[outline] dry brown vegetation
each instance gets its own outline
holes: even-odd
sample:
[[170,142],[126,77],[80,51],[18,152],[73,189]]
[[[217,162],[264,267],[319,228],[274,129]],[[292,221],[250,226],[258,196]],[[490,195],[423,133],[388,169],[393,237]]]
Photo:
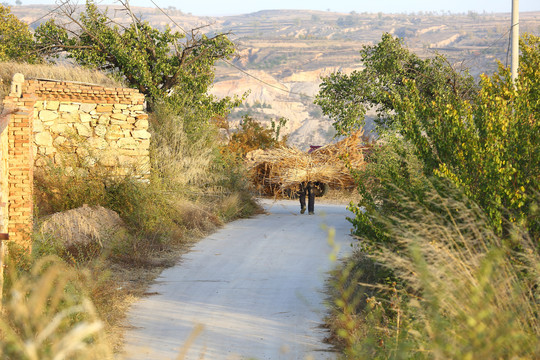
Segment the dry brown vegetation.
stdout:
[[[401,250],[388,250],[371,254],[357,250],[349,263],[337,272],[331,290],[335,296],[333,303],[337,311],[328,319],[335,337],[329,340],[341,347],[348,358],[361,359],[383,358],[402,359],[450,359],[467,358],[471,359],[508,358],[537,359],[540,353],[537,339],[540,332],[540,323],[538,317],[538,284],[540,272],[540,261],[534,240],[522,229],[515,227],[512,234],[513,250],[500,236],[493,232],[481,211],[467,204],[432,193],[427,201],[447,210],[448,215],[437,213],[412,200],[401,199],[408,207],[409,212],[387,220]],[[391,276],[390,268],[397,277]]]
[[21,73],[25,76],[25,79],[49,79],[87,83],[113,87],[123,87],[122,82],[114,80],[107,76],[103,73],[95,70],[86,69],[79,66],[67,65],[33,64],[35,65],[13,62],[2,62],[0,65],[0,113],[3,108],[2,102],[5,96],[9,94],[12,79],[14,74]]
[[[0,333],[2,337],[0,344],[0,353],[3,359],[27,359],[31,360],[72,358],[83,359],[112,359],[112,352],[104,329],[104,325],[91,301],[89,301],[78,277],[84,275],[53,257],[44,257],[36,262],[30,271],[25,273],[9,272],[10,290],[3,300],[2,318],[0,316]],[[71,291],[65,291],[67,287]]]
[[46,174],[40,174],[36,179],[36,198],[41,211],[34,239],[33,257],[38,258],[50,254],[57,255],[76,272],[103,323],[112,347],[118,351],[121,345],[125,314],[131,303],[145,294],[147,288],[163,269],[174,265],[195,241],[208,234],[227,221],[252,214],[256,206],[248,194],[241,191],[231,192],[209,192],[193,194],[194,188],[176,188],[178,179],[171,179],[167,186],[157,179],[149,184],[127,179],[121,179],[78,176],[73,174],[67,176],[62,169],[52,169]]
[[368,152],[371,146],[363,135],[363,131],[358,132],[334,144],[330,144],[317,149],[311,153],[304,152],[295,148],[279,148],[264,150],[256,150],[247,154],[247,161],[252,180],[258,187],[269,187],[278,191],[293,188],[304,182],[319,182],[324,183],[335,189],[353,189],[355,185],[350,169],[360,169],[365,163],[364,155]]

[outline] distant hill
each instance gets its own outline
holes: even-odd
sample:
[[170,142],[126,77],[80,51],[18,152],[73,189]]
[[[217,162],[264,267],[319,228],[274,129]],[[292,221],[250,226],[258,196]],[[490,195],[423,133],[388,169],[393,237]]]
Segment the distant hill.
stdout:
[[[407,46],[421,57],[430,56],[437,52],[446,55],[450,62],[459,68],[470,69],[471,74],[492,73],[497,69],[497,59],[504,64],[507,60],[510,23],[510,14],[470,13],[464,14],[434,13],[401,14],[340,13],[317,11],[269,10],[243,15],[220,17],[196,17],[171,7],[164,10],[168,16],[157,9],[133,7],[134,12],[154,26],[162,29],[168,26],[186,29],[207,25],[201,31],[212,33],[229,31],[238,48],[238,56],[228,64],[224,63],[219,64],[213,93],[219,96],[238,94],[252,90],[245,105],[234,112],[230,117],[232,125],[237,124],[242,115],[249,114],[258,119],[265,121],[282,116],[290,119],[284,131],[290,135],[290,143],[305,148],[312,144],[322,144],[330,141],[333,134],[330,120],[323,117],[319,108],[312,104],[322,76],[338,70],[348,72],[361,67],[358,51],[365,45],[377,43],[385,31],[403,38]],[[53,6],[18,6],[11,8],[14,14],[35,28],[48,17],[41,19]],[[540,34],[540,12],[520,13],[520,31]],[[119,6],[109,6],[109,13],[119,22],[126,22],[125,12],[119,11]]]

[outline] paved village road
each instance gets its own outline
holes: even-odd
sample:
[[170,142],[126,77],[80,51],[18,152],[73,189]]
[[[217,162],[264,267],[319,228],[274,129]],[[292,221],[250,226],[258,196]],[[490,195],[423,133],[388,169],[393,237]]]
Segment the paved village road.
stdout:
[[[324,301],[324,284],[328,271],[335,266],[329,256],[332,250],[328,243],[328,236],[322,225],[327,225],[336,229],[335,241],[340,245],[340,256],[350,251],[350,223],[344,218],[350,214],[343,205],[316,204],[316,216],[299,215],[299,206],[296,201],[262,201],[267,213],[228,224],[219,231],[197,243],[178,265],[164,271],[148,292],[157,294],[143,299],[132,307],[127,319],[134,328],[127,332],[124,359],[176,359],[183,348],[187,349],[186,359],[254,359],[265,360],[335,359],[337,355],[322,341],[328,333],[320,327],[325,312]],[[191,333],[199,323],[204,329],[189,346],[185,346]]]

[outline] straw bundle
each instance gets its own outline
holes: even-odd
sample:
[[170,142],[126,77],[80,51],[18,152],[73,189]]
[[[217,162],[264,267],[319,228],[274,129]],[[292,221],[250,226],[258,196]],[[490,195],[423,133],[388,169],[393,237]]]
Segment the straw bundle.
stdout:
[[250,169],[253,182],[267,193],[271,193],[281,190],[295,188],[298,184],[309,181],[325,183],[334,188],[347,188],[354,187],[354,182],[348,167],[359,168],[365,163],[363,153],[368,146],[363,145],[362,132],[357,133],[337,143],[324,146],[309,154],[296,148],[279,148],[264,150],[256,150],[247,154],[247,164]]

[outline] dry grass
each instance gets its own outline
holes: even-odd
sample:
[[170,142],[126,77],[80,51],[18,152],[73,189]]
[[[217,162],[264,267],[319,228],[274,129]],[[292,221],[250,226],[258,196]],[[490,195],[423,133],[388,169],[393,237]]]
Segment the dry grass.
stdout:
[[361,200],[361,196],[355,187],[352,189],[329,189],[325,195],[317,200],[317,201],[321,203],[338,204],[342,204],[347,205],[351,203],[356,204]]
[[91,206],[83,205],[82,207],[61,212],[56,213],[49,216],[41,223],[40,230],[41,235],[46,236],[50,236],[64,241],[66,246],[77,244],[85,245],[91,243],[98,243],[100,247],[104,247],[104,242],[105,238],[116,232],[125,225],[119,215],[115,212],[100,206]]
[[96,70],[92,70],[72,65],[64,65],[30,64],[11,62],[0,62],[0,113],[3,108],[2,102],[5,96],[9,95],[12,78],[15,73],[22,73],[26,79],[50,79],[68,81],[72,81],[95,84],[103,86],[114,87],[123,87],[124,84],[108,77],[103,73]]
[[80,359],[112,359],[112,352],[104,332],[104,324],[100,320],[94,307],[85,295],[83,290],[73,271],[59,261],[48,256],[37,262],[30,273],[20,276],[15,272],[10,272],[12,285],[4,301],[3,315],[0,319],[0,354],[2,358],[31,360],[75,358]]
[[247,162],[253,182],[260,187],[269,187],[281,190],[295,187],[302,182],[320,182],[328,184],[331,188],[352,189],[355,185],[349,168],[358,169],[365,165],[364,154],[371,146],[365,144],[362,131],[360,131],[336,144],[327,145],[314,151],[310,154],[295,148],[278,148],[266,150],[256,150],[247,154]]
[[[102,178],[92,177],[92,181],[85,177],[65,176],[51,169],[35,179],[36,195],[39,200],[40,212],[49,212],[35,237],[34,254],[39,257],[45,254],[57,254],[79,274],[83,268],[90,276],[80,276],[97,308],[113,347],[119,350],[121,345],[125,314],[131,303],[145,294],[146,289],[164,268],[173,266],[195,241],[214,230],[224,222],[252,213],[253,200],[244,198],[243,192],[226,196],[188,198],[184,193],[169,189],[158,180],[154,183],[148,184],[128,179],[116,180],[106,176]],[[100,206],[84,206],[85,201],[94,205],[98,204],[114,209],[117,213]]]
[[178,198],[169,200],[169,215],[175,217],[175,224],[169,224],[172,231],[160,234],[160,229],[153,236],[149,233],[144,236],[126,225],[114,211],[98,206],[84,206],[79,208],[57,213],[47,217],[40,227],[41,232],[35,235],[34,255],[39,257],[49,254],[58,254],[69,267],[66,268],[84,286],[89,298],[93,300],[98,316],[102,321],[110,345],[116,351],[121,350],[125,317],[130,305],[145,295],[148,287],[163,269],[174,265],[195,241],[215,230],[223,221],[214,213],[223,207],[228,208],[238,206],[237,200],[226,200],[215,209],[211,209],[207,204]]
[[211,169],[216,157],[216,152],[212,144],[213,134],[209,133],[209,129],[201,129],[200,135],[194,139],[186,134],[182,117],[176,114],[163,103],[155,107],[154,111],[150,116],[150,130],[152,134],[151,151],[152,169],[161,178],[166,180],[166,186],[173,188],[192,186],[196,186],[210,182],[212,174]]

